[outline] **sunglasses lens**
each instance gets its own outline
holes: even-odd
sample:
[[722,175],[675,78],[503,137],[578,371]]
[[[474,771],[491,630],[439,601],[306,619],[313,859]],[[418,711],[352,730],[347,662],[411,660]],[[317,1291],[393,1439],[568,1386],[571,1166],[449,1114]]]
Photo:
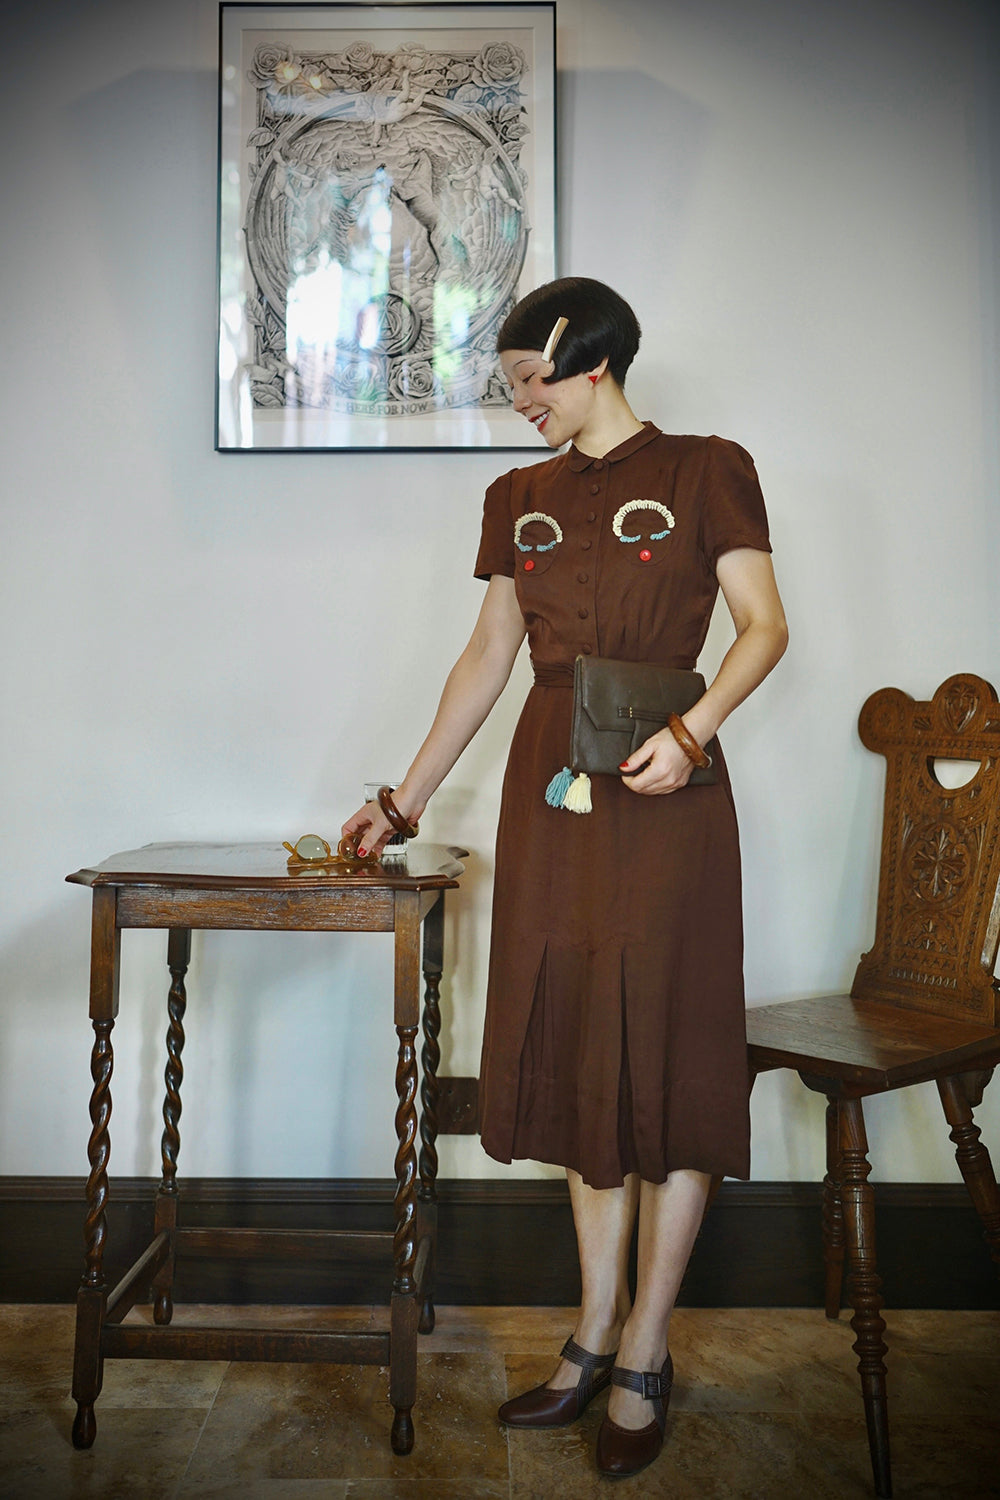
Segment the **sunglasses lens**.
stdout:
[[307,835],[300,838],[295,845],[295,851],[300,859],[317,861],[328,858],[330,854],[330,846],[321,837],[314,835]]

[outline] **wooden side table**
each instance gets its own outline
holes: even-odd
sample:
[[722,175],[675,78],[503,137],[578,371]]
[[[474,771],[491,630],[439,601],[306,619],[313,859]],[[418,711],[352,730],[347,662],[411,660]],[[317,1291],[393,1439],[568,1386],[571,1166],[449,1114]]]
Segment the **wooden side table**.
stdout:
[[[437,1134],[472,1133],[477,1129],[476,1079],[438,1079],[444,891],[457,885],[465,850],[420,843],[408,846],[405,864],[289,872],[281,845],[157,844],[122,853],[66,878],[93,890],[90,1010],[94,1033],[84,1273],[78,1295],[73,1393],[77,1405],[72,1438],[76,1448],[91,1447],[96,1435],[95,1401],[101,1391],[104,1359],[118,1357],[320,1361],[389,1365],[393,1452],[406,1455],[413,1447],[417,1333],[432,1330],[437,1218]],[[395,935],[394,1025],[398,1036],[394,1232],[250,1230],[180,1226],[177,1172],[187,970],[193,929],[329,931],[392,931]],[[120,933],[125,928],[167,928],[167,961],[170,973],[162,1145],[162,1178],[156,1193],[154,1239],[111,1291],[104,1280],[114,1023],[118,1012]],[[172,1326],[174,1261],[186,1252],[235,1258],[338,1258],[387,1254],[391,1242],[393,1273],[389,1333]],[[424,999],[419,1163],[417,1155],[417,1033],[420,1028],[421,923],[423,930]],[[154,1325],[124,1324],[128,1311],[153,1295]]]

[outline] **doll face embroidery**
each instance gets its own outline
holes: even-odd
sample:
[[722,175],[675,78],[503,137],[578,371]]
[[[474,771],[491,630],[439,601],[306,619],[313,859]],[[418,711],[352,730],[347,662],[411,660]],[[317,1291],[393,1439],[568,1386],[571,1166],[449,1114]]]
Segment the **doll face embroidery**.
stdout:
[[[546,513],[536,511],[522,515],[515,523],[514,532],[514,543],[518,550],[523,554],[550,554],[563,539],[562,529],[557,521]],[[534,523],[540,523],[551,530],[553,534],[548,540],[529,543],[521,540],[523,530]],[[535,571],[537,565],[534,556],[527,555],[521,565],[523,570],[529,573]],[[532,533],[537,537],[539,532]]]
[[[649,533],[648,540],[652,542],[663,540],[669,536],[675,525],[674,516],[666,506],[654,500],[634,499],[620,507],[613,518],[612,529],[619,542],[626,544],[642,544],[644,540],[643,531],[630,529],[637,523],[629,519],[637,512],[647,511],[661,518],[658,529]],[[651,562],[653,554],[649,546],[641,545],[637,558],[641,562]],[[626,523],[631,527],[627,532],[624,528]],[[646,525],[651,524],[647,518]]]

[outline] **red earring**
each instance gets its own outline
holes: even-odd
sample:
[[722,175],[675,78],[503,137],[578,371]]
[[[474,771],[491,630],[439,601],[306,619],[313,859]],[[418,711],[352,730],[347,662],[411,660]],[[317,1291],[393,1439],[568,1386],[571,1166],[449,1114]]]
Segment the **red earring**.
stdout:
[[593,385],[596,385],[599,377],[596,375],[592,374],[587,377]]

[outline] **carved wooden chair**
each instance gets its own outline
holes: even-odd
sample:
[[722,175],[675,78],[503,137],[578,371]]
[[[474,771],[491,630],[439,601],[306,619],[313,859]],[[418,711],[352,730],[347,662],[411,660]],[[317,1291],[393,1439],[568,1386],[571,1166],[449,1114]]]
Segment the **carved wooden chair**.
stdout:
[[[992,1257],[1000,1264],[1000,1194],[993,1168],[972,1114],[1000,1058],[1000,986],[994,976],[1000,933],[1000,707],[994,687],[980,677],[961,673],[941,685],[930,702],[916,702],[898,689],[882,689],[867,700],[858,727],[863,745],[886,756],[887,766],[875,943],[861,958],[850,994],[807,998],[747,1010],[750,1076],[779,1067],[794,1068],[806,1086],[828,1097],[823,1224],[826,1316],[838,1318],[846,1245],[848,1282],[876,1493],[891,1496],[881,1285],[876,1269],[873,1196],[862,1100],[868,1095],[931,1080],[937,1083],[959,1166],[983,1225]],[[965,785],[951,790],[937,781],[937,760],[978,761],[979,769]]]

